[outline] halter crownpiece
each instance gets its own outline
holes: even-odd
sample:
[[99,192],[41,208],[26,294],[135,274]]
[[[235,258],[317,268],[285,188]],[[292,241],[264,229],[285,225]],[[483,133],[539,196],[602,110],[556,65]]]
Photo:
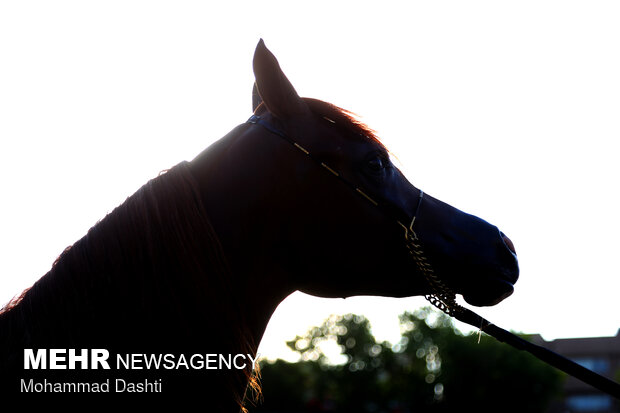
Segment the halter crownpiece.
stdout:
[[[321,167],[329,172],[343,183],[363,197],[377,208],[380,204],[365,191],[348,180],[344,178],[341,174],[324,162],[322,161],[301,145],[290,137],[284,132],[275,126],[263,119],[258,115],[252,115],[247,121],[247,123],[260,125],[270,132],[282,138],[289,143],[296,149],[311,159]],[[325,117],[323,118],[331,123],[335,123],[335,121]]]

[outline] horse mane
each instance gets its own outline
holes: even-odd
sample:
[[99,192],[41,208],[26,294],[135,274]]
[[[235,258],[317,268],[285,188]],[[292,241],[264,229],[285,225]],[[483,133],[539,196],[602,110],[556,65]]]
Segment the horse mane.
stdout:
[[[107,348],[111,351],[126,352],[133,350],[143,353],[162,351],[186,353],[190,350],[197,353],[255,353],[257,344],[252,342],[239,308],[244,304],[237,300],[233,290],[232,276],[217,235],[208,219],[197,185],[187,162],[183,162],[151,180],[89,230],[85,236],[63,252],[54,263],[50,271],[19,296],[9,302],[0,312],[0,372],[21,367],[23,348]],[[244,375],[230,374],[217,383],[233,392],[237,404],[241,407],[247,382],[257,388],[251,365]]]

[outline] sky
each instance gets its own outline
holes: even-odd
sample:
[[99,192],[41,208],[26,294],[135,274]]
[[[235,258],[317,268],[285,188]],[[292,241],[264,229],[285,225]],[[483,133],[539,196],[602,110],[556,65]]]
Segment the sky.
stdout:
[[[251,115],[252,57],[258,38],[263,38],[300,94],[328,101],[353,111],[378,132],[411,182],[428,193],[496,225],[513,240],[520,260],[521,276],[513,295],[499,305],[475,311],[504,328],[556,338],[615,335],[620,325],[618,249],[620,245],[618,137],[620,130],[620,3],[613,1],[494,1],[411,1],[217,2],[216,6],[201,1],[29,1],[0,3],[0,298],[2,305],[46,273],[62,250],[82,237],[89,228],[160,171],[191,158]],[[263,356],[291,358],[284,343],[332,314],[363,313],[370,319],[376,337],[394,342],[398,337],[398,314],[427,305],[423,298],[381,298],[321,299],[296,293],[282,303],[271,320],[259,351]]]

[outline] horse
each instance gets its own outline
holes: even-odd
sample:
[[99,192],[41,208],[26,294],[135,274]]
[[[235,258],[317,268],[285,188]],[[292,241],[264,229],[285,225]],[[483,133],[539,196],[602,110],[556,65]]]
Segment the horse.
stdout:
[[[189,360],[215,361],[212,356],[238,355],[252,361],[271,315],[280,302],[297,290],[320,297],[348,297],[358,295],[397,297],[437,294],[437,284],[460,295],[473,306],[495,305],[512,294],[519,272],[514,244],[496,226],[444,203],[413,186],[390,160],[389,152],[372,129],[358,120],[351,112],[321,100],[300,97],[261,38],[254,53],[253,116],[190,160],[182,162],[152,179],[90,229],[85,236],[66,249],[43,277],[5,306],[0,313],[0,373],[4,395],[51,396],[59,382],[99,382],[100,400],[104,400],[105,383],[110,397],[128,395],[113,388],[120,377],[124,384],[157,378],[146,402],[156,404],[166,400],[207,403],[212,411],[243,411],[250,392],[259,388],[252,363],[208,369]],[[129,369],[118,363],[136,355],[163,355],[172,368],[147,368],[144,363]],[[423,262],[413,258],[408,239],[423,246]],[[110,357],[101,361],[102,353],[92,354],[89,365],[78,349],[102,350]],[[424,264],[434,272],[430,278]]]

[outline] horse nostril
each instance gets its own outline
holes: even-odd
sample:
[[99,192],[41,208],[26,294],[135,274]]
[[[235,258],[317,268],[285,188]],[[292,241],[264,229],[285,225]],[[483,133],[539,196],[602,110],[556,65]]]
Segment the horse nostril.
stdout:
[[513,243],[504,233],[500,232],[502,239],[504,243],[511,252],[516,255],[516,251]]

